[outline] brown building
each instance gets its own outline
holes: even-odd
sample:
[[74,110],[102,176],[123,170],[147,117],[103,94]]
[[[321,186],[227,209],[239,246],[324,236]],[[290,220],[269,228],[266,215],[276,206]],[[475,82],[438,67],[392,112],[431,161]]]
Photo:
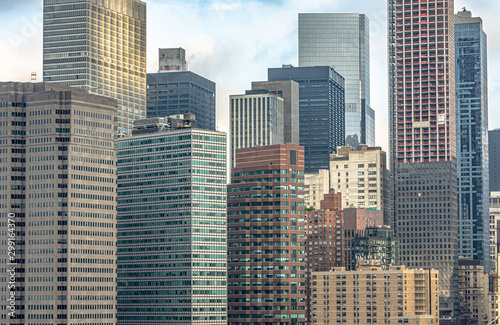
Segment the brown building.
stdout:
[[459,288],[460,310],[460,318],[468,321],[467,324],[483,324],[488,318],[488,301],[489,279],[489,275],[484,272],[484,266],[482,265],[482,261],[469,258],[459,258]]
[[306,245],[306,269],[307,273],[306,278],[306,286],[308,294],[308,314],[308,323],[310,323],[310,286],[311,272],[327,271],[334,267],[339,267],[343,266],[343,232],[342,227],[343,221],[341,207],[341,194],[333,194],[325,194],[325,199],[321,201],[321,209],[314,211],[306,211],[306,234],[307,238]]
[[312,277],[312,325],[334,324],[417,324],[421,325],[430,324],[438,324],[439,308],[438,310],[439,298],[438,271],[432,270],[408,270],[403,266],[390,266],[390,270],[381,270],[378,261],[370,260],[360,264],[359,271],[347,271],[343,268],[335,268],[328,272],[313,272]]
[[240,149],[236,150],[235,167],[232,171],[232,179],[228,189],[228,325],[252,324],[273,325],[306,325],[305,253],[304,216],[304,148],[296,144],[286,144]]
[[345,247],[344,254],[344,264],[347,270],[355,270],[356,268],[354,241],[356,237],[364,237],[366,228],[373,227],[382,226],[384,217],[383,211],[366,209],[349,208],[343,210],[343,214],[344,246]]

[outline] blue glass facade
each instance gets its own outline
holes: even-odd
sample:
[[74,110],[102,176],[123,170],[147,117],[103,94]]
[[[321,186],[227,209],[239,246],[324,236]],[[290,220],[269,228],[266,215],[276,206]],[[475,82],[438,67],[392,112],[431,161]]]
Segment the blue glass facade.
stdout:
[[215,101],[216,87],[215,83],[190,71],[180,71],[178,72],[155,73],[147,74],[147,118],[162,117],[173,115],[191,113],[196,115],[196,127],[209,130],[215,130],[216,126],[216,108]]
[[117,316],[119,324],[163,324],[198,324],[227,325],[226,274],[227,269],[226,258],[226,133],[188,128],[135,136],[119,139],[118,146],[117,279]]
[[299,39],[298,46],[300,67],[331,66],[341,75],[345,78],[345,127],[346,145],[356,146],[360,143],[375,146],[375,112],[370,106],[370,69],[369,46],[369,21],[367,15],[354,13],[300,13],[298,19],[299,23]]
[[486,35],[482,29],[482,22],[480,18],[471,17],[471,12],[463,11],[457,14],[455,20],[456,95],[457,129],[458,196],[459,210],[459,255],[484,261],[485,271],[489,271],[489,184],[488,161],[488,116],[487,93],[487,58]]
[[319,169],[329,169],[330,154],[334,152],[337,147],[345,145],[345,129],[344,78],[328,66],[320,66],[316,67],[294,67],[272,68],[268,70],[268,81],[291,80],[299,82],[299,144],[305,148],[305,173],[318,173]]

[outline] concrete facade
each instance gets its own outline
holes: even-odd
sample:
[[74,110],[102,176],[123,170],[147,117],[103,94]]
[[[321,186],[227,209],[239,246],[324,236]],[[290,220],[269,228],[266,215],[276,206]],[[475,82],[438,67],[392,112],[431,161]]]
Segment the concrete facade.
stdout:
[[330,193],[330,174],[329,170],[320,169],[317,174],[305,174],[304,181],[305,193],[304,195],[306,207],[312,207],[315,209],[319,209],[321,205],[321,201],[324,199],[324,195]]

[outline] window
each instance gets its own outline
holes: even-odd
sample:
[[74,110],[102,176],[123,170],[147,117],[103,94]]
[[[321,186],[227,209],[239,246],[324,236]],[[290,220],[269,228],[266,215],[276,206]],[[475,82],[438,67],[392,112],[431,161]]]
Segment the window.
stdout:
[[290,165],[294,165],[298,164],[296,162],[296,151],[294,150],[290,150]]

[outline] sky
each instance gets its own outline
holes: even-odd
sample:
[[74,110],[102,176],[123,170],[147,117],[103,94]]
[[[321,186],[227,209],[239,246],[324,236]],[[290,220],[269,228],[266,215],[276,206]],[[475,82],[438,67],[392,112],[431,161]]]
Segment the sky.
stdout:
[[[158,48],[181,47],[186,50],[188,69],[217,83],[217,125],[219,130],[228,132],[228,111],[229,95],[242,93],[251,87],[251,82],[267,80],[267,69],[285,64],[298,65],[297,33],[298,13],[336,12],[366,14],[370,21],[371,104],[376,113],[376,144],[387,150],[388,127],[387,114],[388,109],[387,62],[386,36],[387,26],[386,0],[187,0],[146,0],[147,6],[147,72],[158,72]],[[0,81],[30,81],[32,71],[37,73],[38,81],[42,81],[42,0],[0,0]],[[483,28],[488,37],[489,129],[500,128],[500,29],[497,21],[500,8],[500,0],[455,0],[455,12],[464,7],[483,19]]]

